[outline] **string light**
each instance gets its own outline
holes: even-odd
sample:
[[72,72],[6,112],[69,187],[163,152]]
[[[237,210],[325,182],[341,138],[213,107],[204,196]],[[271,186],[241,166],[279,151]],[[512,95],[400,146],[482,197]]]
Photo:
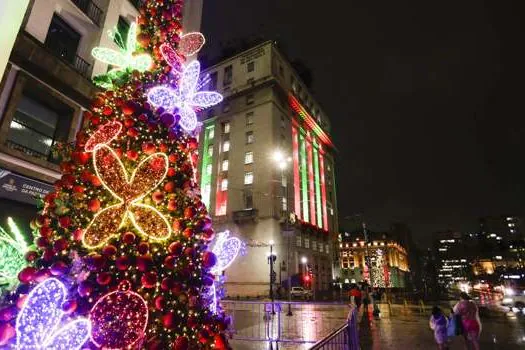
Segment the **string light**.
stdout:
[[225,231],[217,234],[217,240],[212,250],[212,252],[216,255],[217,259],[217,264],[213,267],[212,272],[216,274],[219,274],[230,266],[238,255],[241,249],[242,242],[239,238],[235,237],[229,237],[230,233],[229,231]]
[[197,125],[197,121],[196,114],[193,108],[206,108],[220,103],[223,99],[222,95],[216,92],[208,91],[196,91],[198,81],[200,73],[200,63],[196,60],[185,66],[180,84],[176,89],[168,86],[160,86],[150,89],[147,94],[148,101],[154,106],[161,107],[168,111],[173,112],[177,109],[181,117],[179,123],[182,128],[187,131],[191,131],[195,129]]
[[177,51],[185,56],[191,56],[195,54],[200,51],[200,49],[204,46],[205,42],[205,38],[203,34],[199,32],[191,32],[183,35],[180,39],[179,45]]
[[120,122],[116,121],[111,121],[106,124],[102,125],[99,129],[96,130],[88,140],[85,145],[85,152],[91,152],[99,145],[105,144],[109,144],[112,140],[116,138],[121,131],[123,126]]
[[127,216],[134,226],[141,234],[154,240],[165,240],[171,235],[171,228],[165,217],[156,209],[148,205],[137,203],[154,189],[165,179],[168,169],[168,157],[163,153],[155,153],[142,160],[134,170],[130,178],[124,166],[113,149],[106,145],[98,145],[93,154],[93,160],[95,171],[102,184],[120,203],[112,205],[97,213],[86,229],[82,239],[84,245],[89,248],[101,247],[108,239],[117,234],[117,231],[123,224]]
[[141,340],[144,336],[148,321],[148,309],[147,304],[143,298],[138,294],[130,290],[131,287],[129,281],[124,281],[120,283],[118,290],[105,295],[98,300],[93,307],[90,313],[90,319],[93,325],[91,332],[91,340],[99,347],[106,349],[116,349],[133,348],[134,344]]
[[123,70],[129,68],[132,70],[137,70],[142,72],[148,70],[152,64],[152,58],[147,54],[134,54],[137,44],[137,27],[136,23],[131,23],[127,37],[127,42],[120,52],[112,49],[99,47],[93,48],[91,53],[97,60],[117,67],[112,71]]
[[63,283],[54,278],[49,278],[35,287],[29,294],[16,320],[16,349],[23,350],[35,349],[78,350],[88,340],[91,329],[91,325],[88,319],[81,318],[73,321],[61,327],[62,318],[65,314],[62,309],[62,305],[66,299],[67,291]]

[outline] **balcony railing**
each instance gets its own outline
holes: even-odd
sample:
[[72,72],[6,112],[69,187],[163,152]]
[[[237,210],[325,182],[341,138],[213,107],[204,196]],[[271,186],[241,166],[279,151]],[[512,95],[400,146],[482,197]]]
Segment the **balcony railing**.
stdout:
[[232,213],[234,222],[240,223],[241,222],[250,221],[254,221],[257,219],[258,215],[258,209],[244,209],[246,210],[235,211]]
[[86,61],[84,59],[77,55],[75,55],[75,58],[73,64],[74,68],[85,77],[89,79],[89,69],[91,65]]
[[100,26],[101,18],[102,20],[103,11],[91,0],[71,0],[74,4],[92,20],[96,25]]

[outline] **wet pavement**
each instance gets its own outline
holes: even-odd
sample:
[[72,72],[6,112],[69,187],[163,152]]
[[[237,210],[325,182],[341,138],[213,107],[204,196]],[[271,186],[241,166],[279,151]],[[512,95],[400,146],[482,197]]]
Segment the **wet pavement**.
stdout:
[[[268,318],[263,305],[251,304],[230,304],[230,311],[234,311],[234,321],[236,332],[231,342],[233,349],[238,350],[298,349],[303,350],[310,349],[314,342],[321,339],[344,322],[349,309],[347,305],[339,304],[293,304],[294,317],[286,316],[287,307],[283,304],[281,312]],[[360,340],[362,350],[399,349],[405,350],[420,349],[436,349],[432,331],[428,327],[429,305],[423,310],[417,307],[405,307],[396,304],[390,308],[383,304],[380,317],[376,318],[371,314],[371,307],[368,313],[361,312],[359,316]],[[480,309],[482,325],[481,349],[487,350],[525,349],[525,316],[521,313],[508,312],[493,307]],[[464,349],[463,337],[456,337],[451,341],[450,350]],[[268,339],[268,333],[274,339],[278,338],[289,342],[252,341]]]

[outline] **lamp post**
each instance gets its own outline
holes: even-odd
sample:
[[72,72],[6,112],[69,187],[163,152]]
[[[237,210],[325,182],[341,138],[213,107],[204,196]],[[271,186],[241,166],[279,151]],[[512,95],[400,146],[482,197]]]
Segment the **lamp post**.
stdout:
[[276,279],[276,274],[274,270],[274,264],[276,260],[276,256],[273,252],[273,248],[274,242],[275,241],[271,240],[269,242],[270,247],[270,251],[268,257],[268,263],[270,266],[270,286],[269,284],[270,292],[269,290],[272,307],[272,314],[275,314],[274,307],[274,300],[273,285]]
[[292,316],[291,303],[291,276],[290,269],[291,271],[290,257],[291,243],[290,239],[293,234],[293,231],[289,230],[288,224],[289,224],[290,217],[288,207],[289,209],[288,190],[288,178],[286,175],[286,183],[284,187],[282,182],[285,177],[285,171],[287,168],[289,162],[291,162],[291,157],[286,157],[280,150],[276,150],[272,156],[273,163],[274,162],[280,170],[280,182],[283,194],[282,193],[282,198],[286,200],[281,200],[281,209],[282,207],[283,201],[286,205],[285,210],[285,230],[282,230],[283,235],[286,231],[287,239],[287,265],[288,295],[288,309],[287,316]]

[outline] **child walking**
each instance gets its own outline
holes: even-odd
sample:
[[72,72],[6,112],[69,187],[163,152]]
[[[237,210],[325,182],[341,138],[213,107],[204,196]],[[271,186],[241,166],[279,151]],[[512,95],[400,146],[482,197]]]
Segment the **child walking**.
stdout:
[[448,349],[447,340],[448,342],[447,333],[448,319],[444,315],[439,307],[434,306],[432,310],[432,314],[429,323],[430,327],[434,332],[434,337],[437,344],[439,350],[444,350]]

